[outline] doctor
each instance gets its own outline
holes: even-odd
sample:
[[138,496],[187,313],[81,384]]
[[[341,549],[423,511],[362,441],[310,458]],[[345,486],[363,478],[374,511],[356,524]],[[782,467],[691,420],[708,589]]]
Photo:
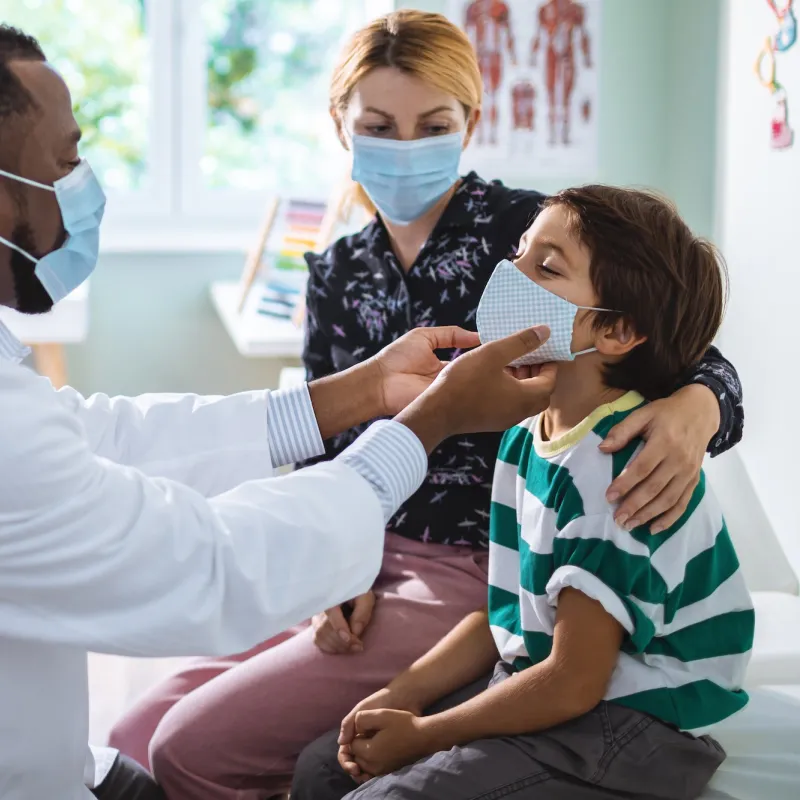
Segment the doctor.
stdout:
[[[288,392],[252,392],[219,399],[189,395],[86,399],[70,388],[59,391],[18,364],[27,351],[0,325],[0,798],[80,800],[90,796],[86,786],[108,799],[157,797],[157,788],[114,754],[98,759],[88,754],[87,650],[141,657],[239,652],[307,617],[367,590],[380,568],[385,522],[423,481],[427,454],[450,434],[502,429],[545,407],[554,381],[549,371],[525,381],[507,375],[504,365],[537,346],[547,331],[529,332],[470,352],[444,370],[433,350],[477,345],[477,336],[455,328],[412,331],[363,365]],[[47,63],[35,39],[0,25],[0,303],[27,313],[45,312],[87,278],[96,264],[104,197],[87,163],[77,156],[78,131],[67,87]],[[323,453],[322,440],[365,420],[395,414],[395,420],[377,424],[336,461],[266,481],[275,466]],[[492,383],[491,402],[473,387]]]

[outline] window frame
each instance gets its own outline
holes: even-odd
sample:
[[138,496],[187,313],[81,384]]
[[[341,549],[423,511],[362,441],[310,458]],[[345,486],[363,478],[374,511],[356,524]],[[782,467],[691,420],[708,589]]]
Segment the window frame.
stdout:
[[[102,252],[242,252],[248,249],[272,194],[240,190],[210,189],[204,185],[200,165],[204,144],[204,136],[192,135],[192,130],[205,129],[207,92],[205,33],[196,0],[146,0],[147,25],[146,33],[150,38],[150,111],[146,177],[143,189],[128,193],[109,193],[108,209],[101,242]],[[365,0],[365,21],[389,12],[396,7],[394,0]],[[327,191],[315,199],[314,192],[308,192],[309,199],[327,200]]]
[[147,90],[149,99],[148,112],[148,128],[146,142],[146,168],[142,188],[128,192],[107,190],[106,224],[112,227],[125,224],[135,224],[169,216],[173,209],[173,182],[159,183],[157,177],[168,169],[171,156],[169,143],[174,122],[172,98],[173,82],[159,80],[158,65],[170,69],[174,58],[173,17],[170,0],[146,0],[146,20],[145,35],[148,39],[148,51],[150,58]]

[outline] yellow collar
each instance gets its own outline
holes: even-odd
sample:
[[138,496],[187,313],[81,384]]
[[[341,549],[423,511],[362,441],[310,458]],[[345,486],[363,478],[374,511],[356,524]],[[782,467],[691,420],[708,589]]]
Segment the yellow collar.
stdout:
[[588,416],[569,431],[556,439],[545,441],[542,436],[543,414],[539,414],[534,431],[534,447],[536,454],[544,458],[550,458],[562,453],[578,443],[603,419],[615,413],[629,411],[644,403],[644,399],[638,392],[630,391],[613,402],[605,404],[597,408]]

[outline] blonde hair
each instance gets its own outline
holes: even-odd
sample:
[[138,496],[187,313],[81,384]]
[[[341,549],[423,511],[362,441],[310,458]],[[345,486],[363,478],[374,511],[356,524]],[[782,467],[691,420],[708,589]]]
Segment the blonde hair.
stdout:
[[[415,10],[400,10],[378,18],[357,32],[350,41],[333,73],[330,89],[330,107],[339,117],[343,116],[356,85],[372,70],[382,67],[394,67],[433,86],[454,97],[462,104],[467,114],[481,105],[483,89],[482,79],[474,49],[466,34],[443,15]],[[356,183],[353,188],[353,200],[361,205],[371,214],[375,212],[374,206],[361,186]]]

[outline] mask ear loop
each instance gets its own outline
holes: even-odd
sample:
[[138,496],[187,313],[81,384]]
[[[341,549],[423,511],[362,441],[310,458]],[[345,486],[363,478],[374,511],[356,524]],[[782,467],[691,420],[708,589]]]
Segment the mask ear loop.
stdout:
[[[617,314],[621,314],[624,312],[615,311],[611,309],[581,306],[573,304],[577,308],[581,310]],[[592,353],[597,351],[597,347],[593,347],[571,354],[575,357],[586,354]]]
[[38,188],[54,192],[56,191],[54,187],[29,179],[18,176],[1,169],[0,170],[0,175],[19,182]]
[[4,244],[11,249],[17,252],[23,256],[34,264],[38,264],[40,259],[37,259],[21,248],[10,241],[1,236],[0,237],[0,243]]
[[618,314],[622,314],[623,312],[613,310],[604,308],[596,307],[587,307],[573,304],[577,308],[583,310],[599,312]]
[[[44,189],[52,192],[56,191],[54,187],[12,174],[4,170],[0,169],[0,175],[19,182],[38,188]],[[4,244],[11,249],[19,253],[34,264],[38,264],[39,260],[34,257],[24,250],[10,241],[0,235],[0,243]]]

